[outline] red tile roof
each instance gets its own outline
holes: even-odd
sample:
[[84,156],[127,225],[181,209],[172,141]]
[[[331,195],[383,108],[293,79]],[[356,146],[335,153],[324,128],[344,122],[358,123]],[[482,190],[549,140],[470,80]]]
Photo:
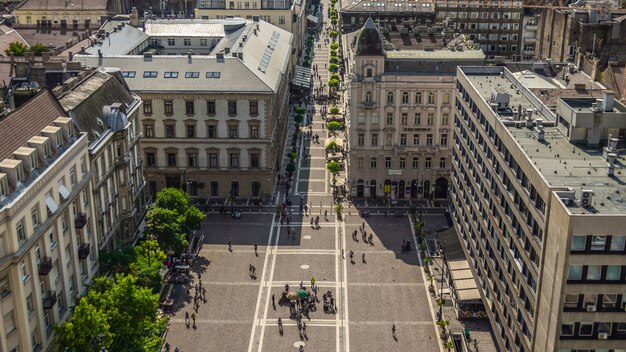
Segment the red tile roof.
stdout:
[[68,117],[63,108],[52,93],[47,89],[43,89],[39,93],[17,109],[6,116],[0,117],[0,160],[11,157],[13,152],[20,147],[25,145],[28,140],[32,137],[39,134],[42,129],[51,124],[59,117]]

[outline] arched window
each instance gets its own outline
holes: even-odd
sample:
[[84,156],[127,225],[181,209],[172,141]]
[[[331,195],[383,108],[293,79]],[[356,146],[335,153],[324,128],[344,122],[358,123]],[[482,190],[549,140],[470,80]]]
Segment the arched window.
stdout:
[[420,92],[416,92],[415,97],[415,104],[422,104],[422,93]]
[[367,91],[365,95],[365,102],[370,103],[372,102],[372,93],[371,91]]
[[442,103],[447,104],[451,103],[450,102],[450,94],[449,92],[445,92],[443,95],[442,99]]
[[433,92],[429,92],[428,95],[428,104],[435,104],[435,94]]
[[402,95],[402,103],[408,104],[409,102],[409,93],[407,92],[403,92]]
[[391,103],[390,104],[394,103],[394,93],[392,91],[388,91],[387,96],[387,103]]

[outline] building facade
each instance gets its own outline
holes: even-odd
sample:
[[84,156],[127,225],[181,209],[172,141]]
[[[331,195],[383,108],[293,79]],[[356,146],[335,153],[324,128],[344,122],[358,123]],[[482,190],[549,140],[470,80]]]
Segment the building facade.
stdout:
[[450,164],[453,91],[455,87],[455,66],[462,64],[483,64],[485,57],[481,50],[436,50],[432,51],[418,50],[385,51],[381,33],[370,17],[361,31],[355,38],[350,87],[349,152],[349,180],[352,195],[358,197],[388,197],[392,200],[407,198],[446,198]]
[[53,342],[53,326],[66,320],[77,297],[83,294],[97,269],[97,243],[94,220],[94,204],[92,197],[87,135],[74,130],[71,120],[49,90],[43,90],[28,102],[0,120],[0,200],[2,216],[0,223],[0,311],[3,317],[0,327],[0,348],[4,351],[48,351]]
[[64,86],[54,90],[60,92],[59,102],[72,117],[76,129],[87,134],[89,142],[89,161],[94,174],[91,187],[97,216],[96,227],[98,235],[98,248],[112,250],[125,243],[133,243],[137,238],[136,230],[147,209],[144,194],[145,182],[143,177],[139,139],[141,134],[139,128],[139,118],[142,102],[138,96],[130,91],[119,70],[87,70],[82,75],[65,82]]
[[[56,28],[79,29],[95,29],[99,27],[109,15],[107,1],[91,0],[72,1],[58,0],[47,1],[41,0],[27,0],[18,6],[13,13],[15,16],[18,26],[33,27]],[[111,4],[117,3],[113,0]]]
[[472,271],[479,284],[479,289],[501,351],[552,351],[567,352],[585,350],[621,352],[626,344],[626,297],[623,293],[626,286],[626,231],[626,218],[620,194],[623,182],[618,159],[621,147],[616,136],[624,135],[626,107],[615,100],[612,92],[603,93],[603,98],[559,98],[555,113],[551,110],[505,67],[459,67],[457,73],[450,197],[450,212]]
[[[251,21],[240,19],[200,21],[213,23],[215,30],[225,33],[208,55],[153,55],[149,53],[142,55],[76,55],[74,59],[90,66],[121,68],[130,89],[142,99],[144,105],[139,113],[144,174],[150,195],[163,188],[176,187],[186,189],[192,196],[213,197],[258,197],[271,192],[277,174],[280,170],[281,152],[284,145],[288,114],[288,85],[290,73],[291,34],[264,21]],[[162,26],[176,25],[175,21],[163,21]]]

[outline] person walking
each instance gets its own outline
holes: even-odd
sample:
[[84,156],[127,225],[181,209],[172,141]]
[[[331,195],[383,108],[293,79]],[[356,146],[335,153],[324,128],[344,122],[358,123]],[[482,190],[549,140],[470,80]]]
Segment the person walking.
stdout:
[[196,324],[195,325],[196,321],[196,314],[194,313],[193,312],[191,316],[193,323],[194,328]]
[[228,243],[228,249],[231,253],[232,251],[232,240],[229,236]]
[[350,249],[349,255],[351,263],[354,264],[354,259],[353,261],[354,256],[354,252],[351,250]]
[[258,245],[256,244],[254,244],[254,250],[255,256],[259,257],[258,256]]
[[278,320],[279,334],[282,335],[283,335],[283,326],[281,317],[279,317]]
[[273,295],[272,293],[272,305],[274,310],[276,310],[275,297],[274,293]]
[[392,337],[395,339],[397,339],[396,334],[396,327],[394,323],[392,326]]
[[304,322],[302,322],[302,330],[304,335],[306,336],[306,323]]
[[365,255],[365,253],[363,253],[362,256],[362,263],[365,264],[366,264]]

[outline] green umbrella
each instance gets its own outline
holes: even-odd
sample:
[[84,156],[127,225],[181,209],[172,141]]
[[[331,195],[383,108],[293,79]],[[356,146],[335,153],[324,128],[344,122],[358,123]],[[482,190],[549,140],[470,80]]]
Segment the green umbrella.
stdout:
[[309,294],[306,290],[302,289],[297,292],[297,293],[300,298],[306,298],[310,295]]

